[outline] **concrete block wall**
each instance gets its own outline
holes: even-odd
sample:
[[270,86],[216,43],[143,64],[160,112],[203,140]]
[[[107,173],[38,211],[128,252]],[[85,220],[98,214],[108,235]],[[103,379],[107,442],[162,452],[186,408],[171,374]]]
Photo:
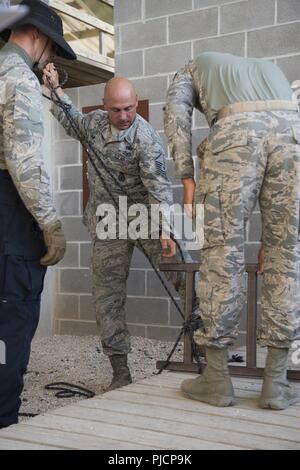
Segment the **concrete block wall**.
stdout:
[[[127,0],[115,0],[116,52],[116,74],[125,76],[131,79],[136,87],[140,99],[150,99],[150,122],[159,132],[165,142],[163,131],[163,108],[167,88],[176,70],[200,53],[206,51],[214,51],[227,52],[243,56],[265,57],[275,61],[283,70],[291,82],[300,78],[300,0]],[[169,300],[158,284],[151,269],[141,254],[135,253],[128,288],[129,296],[127,305],[129,322],[134,333],[144,335],[150,338],[173,339],[177,334],[180,320]],[[261,228],[258,206],[253,215],[248,231],[246,249],[246,262],[256,262]],[[206,121],[199,113],[195,113],[193,130],[194,154],[197,145],[208,133]],[[173,177],[175,201],[180,201],[182,193],[180,183]],[[245,318],[243,318],[239,343],[243,343],[245,338]],[[173,175],[173,162],[168,160],[169,175]],[[191,253],[194,258],[197,253]]]

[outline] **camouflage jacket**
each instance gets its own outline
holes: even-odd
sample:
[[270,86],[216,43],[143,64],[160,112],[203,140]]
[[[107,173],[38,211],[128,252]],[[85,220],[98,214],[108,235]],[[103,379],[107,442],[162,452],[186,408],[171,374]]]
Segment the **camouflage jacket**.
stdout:
[[[111,133],[111,127],[106,111],[98,110],[87,114],[83,114],[77,110],[68,96],[64,94],[63,101],[69,104],[71,115],[88,142],[93,145],[98,157],[97,162],[97,168],[111,192],[116,199],[126,193],[130,199],[128,205],[132,202],[146,204],[164,203],[168,206],[173,203],[173,197],[171,183],[167,175],[166,169],[165,152],[158,133],[139,114],[130,128],[115,134]],[[94,231],[96,221],[95,216],[98,205],[104,203],[111,203],[111,198],[90,162],[88,162],[88,176],[90,192],[89,200],[84,219],[85,223],[89,224],[90,231]],[[78,138],[61,108],[55,105],[51,108],[53,114],[71,137]],[[111,173],[119,182],[121,189],[103,167],[101,160],[103,161]]]
[[0,170],[8,170],[10,175],[19,194],[26,207],[36,220],[42,230],[57,219],[56,212],[52,201],[49,178],[44,167],[42,152],[43,129],[42,114],[42,99],[39,81],[31,69],[32,61],[25,51],[17,45],[7,44],[0,52]]

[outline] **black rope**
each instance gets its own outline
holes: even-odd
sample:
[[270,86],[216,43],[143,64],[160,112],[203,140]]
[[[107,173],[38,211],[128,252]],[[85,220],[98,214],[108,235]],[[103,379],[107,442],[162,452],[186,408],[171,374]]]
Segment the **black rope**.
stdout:
[[[109,169],[92,144],[87,140],[85,135],[81,130],[76,122],[73,118],[70,112],[71,106],[61,100],[57,93],[57,88],[54,88],[49,80],[51,95],[51,100],[62,109],[79,141],[87,153],[89,158],[89,161],[115,206],[115,207],[119,213],[119,207],[114,195],[112,193],[104,178],[101,174],[94,160],[98,162],[120,190],[126,195],[130,203],[136,203],[123,187],[113,173]],[[142,252],[149,262],[164,288],[168,294],[172,302],[182,318],[185,319],[184,313],[173,296],[171,292],[151,258],[142,244],[140,240],[135,240],[136,244],[138,245]],[[158,373],[160,373],[166,368],[170,361],[171,357],[175,351],[185,331],[189,331],[193,332],[192,319],[183,324],[182,330],[179,335],[177,340],[162,369],[160,369]],[[194,340],[191,332],[189,335],[191,341],[193,354],[194,358],[199,365],[201,364],[200,356],[198,353],[198,348]],[[184,255],[179,244],[171,230],[170,231],[170,236],[175,242],[179,250],[183,262],[186,262]],[[126,220],[125,216],[121,213],[120,215]],[[201,319],[198,320],[203,324],[202,323]]]
[[94,392],[81,386],[67,383],[65,382],[55,382],[44,386],[45,390],[56,391],[55,396],[56,397],[60,399],[67,398],[72,398],[77,396],[82,397],[88,398],[92,398],[96,395],[95,394]]
[[[96,395],[94,392],[81,386],[68,383],[64,382],[55,382],[45,386],[44,389],[50,391],[56,391],[55,396],[56,398],[61,399],[71,398],[78,397],[83,397],[87,399],[92,398]],[[18,413],[19,418],[20,417],[33,418],[39,415],[36,413],[31,413],[22,412]]]

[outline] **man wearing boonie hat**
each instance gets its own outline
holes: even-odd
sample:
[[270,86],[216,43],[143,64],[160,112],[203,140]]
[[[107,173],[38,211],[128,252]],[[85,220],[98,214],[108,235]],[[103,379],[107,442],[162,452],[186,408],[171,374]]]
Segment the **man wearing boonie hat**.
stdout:
[[[0,52],[0,248],[0,342],[2,353],[0,357],[0,428],[5,427],[18,422],[18,413],[21,402],[20,397],[23,387],[23,375],[29,360],[31,341],[38,324],[40,309],[40,298],[47,266],[54,265],[63,258],[65,251],[65,240],[63,230],[52,201],[49,178],[45,170],[42,153],[43,132],[41,91],[39,81],[32,70],[34,66],[41,68],[56,54],[67,59],[76,59],[76,55],[63,38],[63,30],[61,18],[46,4],[37,0],[24,0],[21,4],[21,9],[25,7],[30,10],[30,14],[18,20],[13,26],[0,32],[0,37],[7,43]],[[8,17],[9,8],[1,18]]]

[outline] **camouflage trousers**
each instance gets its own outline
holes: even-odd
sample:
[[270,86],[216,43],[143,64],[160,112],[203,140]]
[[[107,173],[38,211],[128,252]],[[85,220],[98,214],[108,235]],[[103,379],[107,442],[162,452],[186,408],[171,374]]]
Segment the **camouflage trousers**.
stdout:
[[300,280],[299,215],[300,183],[300,118],[296,112],[269,111],[263,112],[241,113],[219,120],[212,128],[205,145],[199,146],[200,176],[196,191],[196,202],[204,205],[204,242],[201,252],[201,266],[198,293],[200,304],[200,312],[205,328],[196,331],[194,338],[199,345],[221,347],[229,346],[236,339],[242,310],[245,304],[245,259],[244,248],[246,225],[258,201],[262,218],[262,240],[264,248],[264,268],[262,292],[261,319],[258,338],[262,346],[290,347],[292,341],[300,338]]
[[[97,240],[93,241],[92,265],[93,287],[93,295],[97,324],[99,330],[104,353],[109,356],[115,354],[127,354],[130,350],[130,336],[126,322],[126,314],[125,310],[126,296],[126,283],[128,278],[130,265],[133,252],[135,245],[135,241],[125,240]],[[164,262],[183,262],[182,258],[178,250],[176,254],[173,258],[163,258],[160,240],[156,239],[148,240],[141,240],[142,245],[150,256],[156,266]],[[165,276],[170,281],[183,300],[185,297],[185,275],[182,273],[171,273],[166,272]],[[181,247],[186,261],[190,262],[192,260],[188,253]]]

